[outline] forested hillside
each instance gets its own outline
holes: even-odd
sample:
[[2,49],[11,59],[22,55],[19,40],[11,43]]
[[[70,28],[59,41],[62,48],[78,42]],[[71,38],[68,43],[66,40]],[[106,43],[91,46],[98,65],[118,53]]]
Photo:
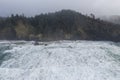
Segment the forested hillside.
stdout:
[[0,39],[3,40],[40,40],[67,40],[65,39],[74,40],[105,40],[116,41],[120,41],[120,25],[114,24],[100,20],[101,19],[96,19],[94,15],[88,16],[82,14],[71,10],[62,10],[54,13],[50,13],[37,15],[34,17],[26,17],[23,15],[11,15],[11,17],[2,18],[1,16],[0,21]]

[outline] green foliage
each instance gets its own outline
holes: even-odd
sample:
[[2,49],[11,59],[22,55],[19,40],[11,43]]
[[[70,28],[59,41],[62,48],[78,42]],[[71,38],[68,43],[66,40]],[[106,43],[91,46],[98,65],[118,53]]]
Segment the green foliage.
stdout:
[[80,13],[70,10],[60,10],[62,11],[57,11],[59,12],[45,14],[37,15],[34,17],[28,17],[28,18],[23,15],[13,15],[12,13],[11,17],[4,18],[0,18],[0,39],[16,39],[33,40],[50,40],[67,39],[77,39],[94,40],[105,40],[120,41],[120,25],[110,23],[103,21],[99,19],[96,19],[94,15],[92,13],[90,17],[88,16],[83,15]]

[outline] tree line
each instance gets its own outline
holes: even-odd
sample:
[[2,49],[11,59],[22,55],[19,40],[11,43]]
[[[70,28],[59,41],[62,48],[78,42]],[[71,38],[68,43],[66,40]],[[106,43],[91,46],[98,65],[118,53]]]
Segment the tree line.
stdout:
[[4,17],[6,18],[1,17],[0,20],[0,39],[3,40],[3,39],[6,40],[105,40],[116,41],[120,41],[120,25],[107,22],[104,21],[96,18],[95,17],[92,13],[91,16],[84,15],[78,12],[71,10],[62,10],[57,12],[51,13],[49,13],[37,15],[33,17],[27,17],[23,15],[17,15],[19,14],[13,15],[13,14],[9,17]]

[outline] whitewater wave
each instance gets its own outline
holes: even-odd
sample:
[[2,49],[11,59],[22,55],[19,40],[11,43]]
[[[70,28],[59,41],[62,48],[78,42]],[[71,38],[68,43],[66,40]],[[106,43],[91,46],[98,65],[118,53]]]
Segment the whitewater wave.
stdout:
[[[120,47],[116,44],[118,43],[108,42],[104,42],[86,41],[58,41],[54,42],[40,42],[39,45],[33,45],[33,42],[23,42],[25,43],[19,42],[13,42],[8,45],[12,47],[12,48],[3,52],[4,54],[6,53],[10,53],[10,55],[8,59],[3,61],[0,67],[0,80],[120,80]],[[3,44],[1,43],[0,43],[1,45]],[[7,43],[6,43],[7,45],[9,44]]]

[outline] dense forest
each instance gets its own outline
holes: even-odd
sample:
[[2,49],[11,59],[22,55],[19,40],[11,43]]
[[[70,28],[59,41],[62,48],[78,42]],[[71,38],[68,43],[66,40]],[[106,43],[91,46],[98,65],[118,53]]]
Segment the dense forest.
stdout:
[[33,17],[26,17],[23,15],[13,15],[13,14],[9,17],[0,17],[0,40],[42,40],[40,41],[49,40],[103,40],[116,41],[120,41],[120,25],[107,22],[104,21],[99,19],[95,18],[96,17],[92,14],[89,16],[81,14],[81,13],[70,10],[63,10],[53,13],[49,13],[37,15]]

